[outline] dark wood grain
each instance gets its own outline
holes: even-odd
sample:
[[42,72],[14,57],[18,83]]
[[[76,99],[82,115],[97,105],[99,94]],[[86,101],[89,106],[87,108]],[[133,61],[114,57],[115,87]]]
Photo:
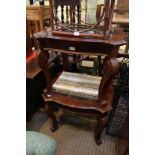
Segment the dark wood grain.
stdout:
[[97,111],[97,112],[102,114],[106,112],[107,112],[112,109],[112,107],[109,103],[109,106],[108,104],[104,105],[100,104],[96,101],[81,100],[76,98],[70,97],[72,96],[67,96],[54,92],[53,91],[50,97],[49,97],[44,94],[42,95],[45,102],[47,102],[52,101],[67,107],[78,109],[89,110],[93,111]]
[[95,135],[94,136],[96,144],[100,145],[102,142],[101,138],[102,130],[106,127],[108,120],[107,114],[106,112],[104,119],[103,116],[98,115],[97,118],[98,121],[97,122],[95,129]]
[[[110,31],[109,26],[111,23],[114,4],[114,0],[112,0],[110,8],[108,8],[110,1],[106,0],[107,9],[105,9],[106,15],[105,23],[105,27],[102,27],[102,32],[104,32],[103,36],[98,38],[94,36],[88,37],[84,36],[80,36],[66,35],[68,33],[64,32],[61,34],[53,35],[54,30],[48,29],[45,33],[44,31],[34,34],[34,38],[38,41],[38,45],[41,52],[39,56],[39,64],[45,76],[46,82],[46,92],[42,95],[44,100],[45,104],[48,104],[47,113],[49,114],[51,110],[50,117],[53,122],[54,126],[54,130],[57,129],[57,123],[54,116],[53,111],[53,107],[55,106],[73,111],[82,112],[84,113],[95,114],[97,119],[97,122],[95,130],[95,140],[96,144],[101,144],[101,134],[103,129],[107,123],[107,116],[108,112],[112,109],[112,102],[114,93],[113,78],[118,74],[119,66],[117,60],[118,51],[120,46],[126,44],[126,42],[122,35],[124,33],[118,33],[118,31],[114,32],[111,37],[104,37]],[[79,99],[72,96],[68,96],[63,94],[52,92],[52,85],[55,81],[52,81],[49,69],[47,64],[49,57],[48,50],[55,52],[61,52],[63,57],[63,64],[64,68],[63,69],[67,68],[69,63],[70,63],[67,59],[67,54],[71,54],[75,57],[82,54],[88,55],[92,54],[93,55],[101,56],[106,54],[107,56],[104,62],[104,67],[100,68],[100,72],[103,73],[98,92],[98,97],[96,101],[85,99]],[[69,13],[73,24],[73,19],[72,12]],[[57,77],[61,74],[60,72]]]
[[[101,144],[101,135],[102,131],[105,126],[104,124],[105,124],[103,120],[105,116],[104,114],[109,112],[112,108],[112,102],[114,91],[113,84],[112,86],[114,76],[118,73],[118,68],[119,68],[118,64],[117,59],[116,60],[118,54],[119,46],[126,43],[127,42],[123,41],[121,43],[116,40],[112,41],[106,40],[93,39],[89,39],[70,37],[58,37],[60,36],[41,37],[37,36],[36,38],[38,41],[40,45],[40,49],[42,49],[42,51],[39,57],[39,63],[45,75],[46,81],[46,93],[42,95],[45,102],[45,103],[49,102],[53,105],[57,105],[57,106],[62,108],[66,108],[72,111],[77,111],[90,113],[99,115],[97,121],[98,119],[95,132],[95,141],[97,144]],[[95,55],[101,55],[106,54],[107,56],[104,63],[103,74],[99,89],[99,93],[98,100],[96,101],[80,100],[69,96],[65,96],[61,94],[55,93],[51,91],[51,84],[52,86],[51,78],[47,65],[48,58],[48,54],[47,53],[48,49],[56,49],[53,51],[60,51],[63,53],[65,53],[66,59],[64,57],[63,65],[64,63],[64,68],[66,68],[68,63],[67,58],[67,51],[71,54],[90,54],[90,52],[94,54]],[[74,47],[75,51],[70,50],[69,47]],[[53,116],[51,116],[52,121],[53,120]],[[55,121],[53,121],[54,125]]]
[[55,118],[53,107],[52,109],[50,104],[46,104],[45,107],[45,111],[50,119],[52,120],[53,124],[51,130],[53,132],[57,130],[58,128],[58,123],[56,117]]

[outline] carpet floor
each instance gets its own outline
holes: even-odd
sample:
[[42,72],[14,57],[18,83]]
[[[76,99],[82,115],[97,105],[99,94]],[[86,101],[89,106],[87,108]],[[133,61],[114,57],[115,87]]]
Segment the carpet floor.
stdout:
[[57,141],[58,145],[56,152],[56,155],[119,155],[123,154],[121,153],[116,152],[117,148],[116,141],[117,143],[118,138],[116,137],[111,136],[107,135],[103,132],[102,137],[102,144],[98,146],[96,144],[94,140],[94,129],[96,121],[94,119],[90,119],[81,117],[77,117],[70,115],[66,114],[68,113],[62,115],[60,121],[58,130],[54,132],[51,132],[50,127],[51,129],[52,124],[51,120],[47,117],[45,113],[40,111],[37,111],[33,117],[30,122],[27,122],[27,130],[31,130],[40,132],[48,135],[52,137]]

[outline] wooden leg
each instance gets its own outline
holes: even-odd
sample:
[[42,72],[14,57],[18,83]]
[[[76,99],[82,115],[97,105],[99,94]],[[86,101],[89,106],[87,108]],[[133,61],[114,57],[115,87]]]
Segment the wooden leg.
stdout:
[[50,57],[49,53],[47,52],[49,51],[41,51],[41,52],[38,57],[38,63],[44,74],[46,81],[46,92],[44,92],[46,95],[50,97],[51,93],[51,77],[50,72],[48,66],[48,60]]
[[102,142],[101,138],[102,132],[105,127],[107,124],[107,119],[108,121],[107,117],[104,117],[104,118],[100,116],[98,116],[97,119],[98,119],[97,122],[95,129],[95,141],[97,145],[100,145]]
[[45,105],[45,111],[50,119],[51,119],[53,124],[51,130],[53,132],[57,130],[58,128],[58,123],[56,118],[54,114],[54,110],[53,110],[52,106],[48,105],[51,103]]

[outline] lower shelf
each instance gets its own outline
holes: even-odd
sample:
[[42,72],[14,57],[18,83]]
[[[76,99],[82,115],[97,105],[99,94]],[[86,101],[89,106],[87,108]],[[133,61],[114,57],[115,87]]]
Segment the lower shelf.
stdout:
[[49,97],[48,97],[43,94],[42,96],[45,102],[53,102],[50,104],[54,103],[52,104],[57,104],[58,106],[62,106],[68,108],[66,107],[79,110],[92,111],[97,112],[102,114],[107,112],[111,110],[113,108],[109,105],[106,105],[104,106],[100,104],[95,101],[82,100],[68,96],[53,92],[51,96]]

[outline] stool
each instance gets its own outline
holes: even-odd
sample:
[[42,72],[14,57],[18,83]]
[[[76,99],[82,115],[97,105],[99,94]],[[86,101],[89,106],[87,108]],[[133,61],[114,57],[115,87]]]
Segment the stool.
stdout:
[[57,144],[55,140],[52,138],[48,136],[41,133],[36,132],[32,131],[26,131],[26,155],[54,155],[55,153],[56,148]]

